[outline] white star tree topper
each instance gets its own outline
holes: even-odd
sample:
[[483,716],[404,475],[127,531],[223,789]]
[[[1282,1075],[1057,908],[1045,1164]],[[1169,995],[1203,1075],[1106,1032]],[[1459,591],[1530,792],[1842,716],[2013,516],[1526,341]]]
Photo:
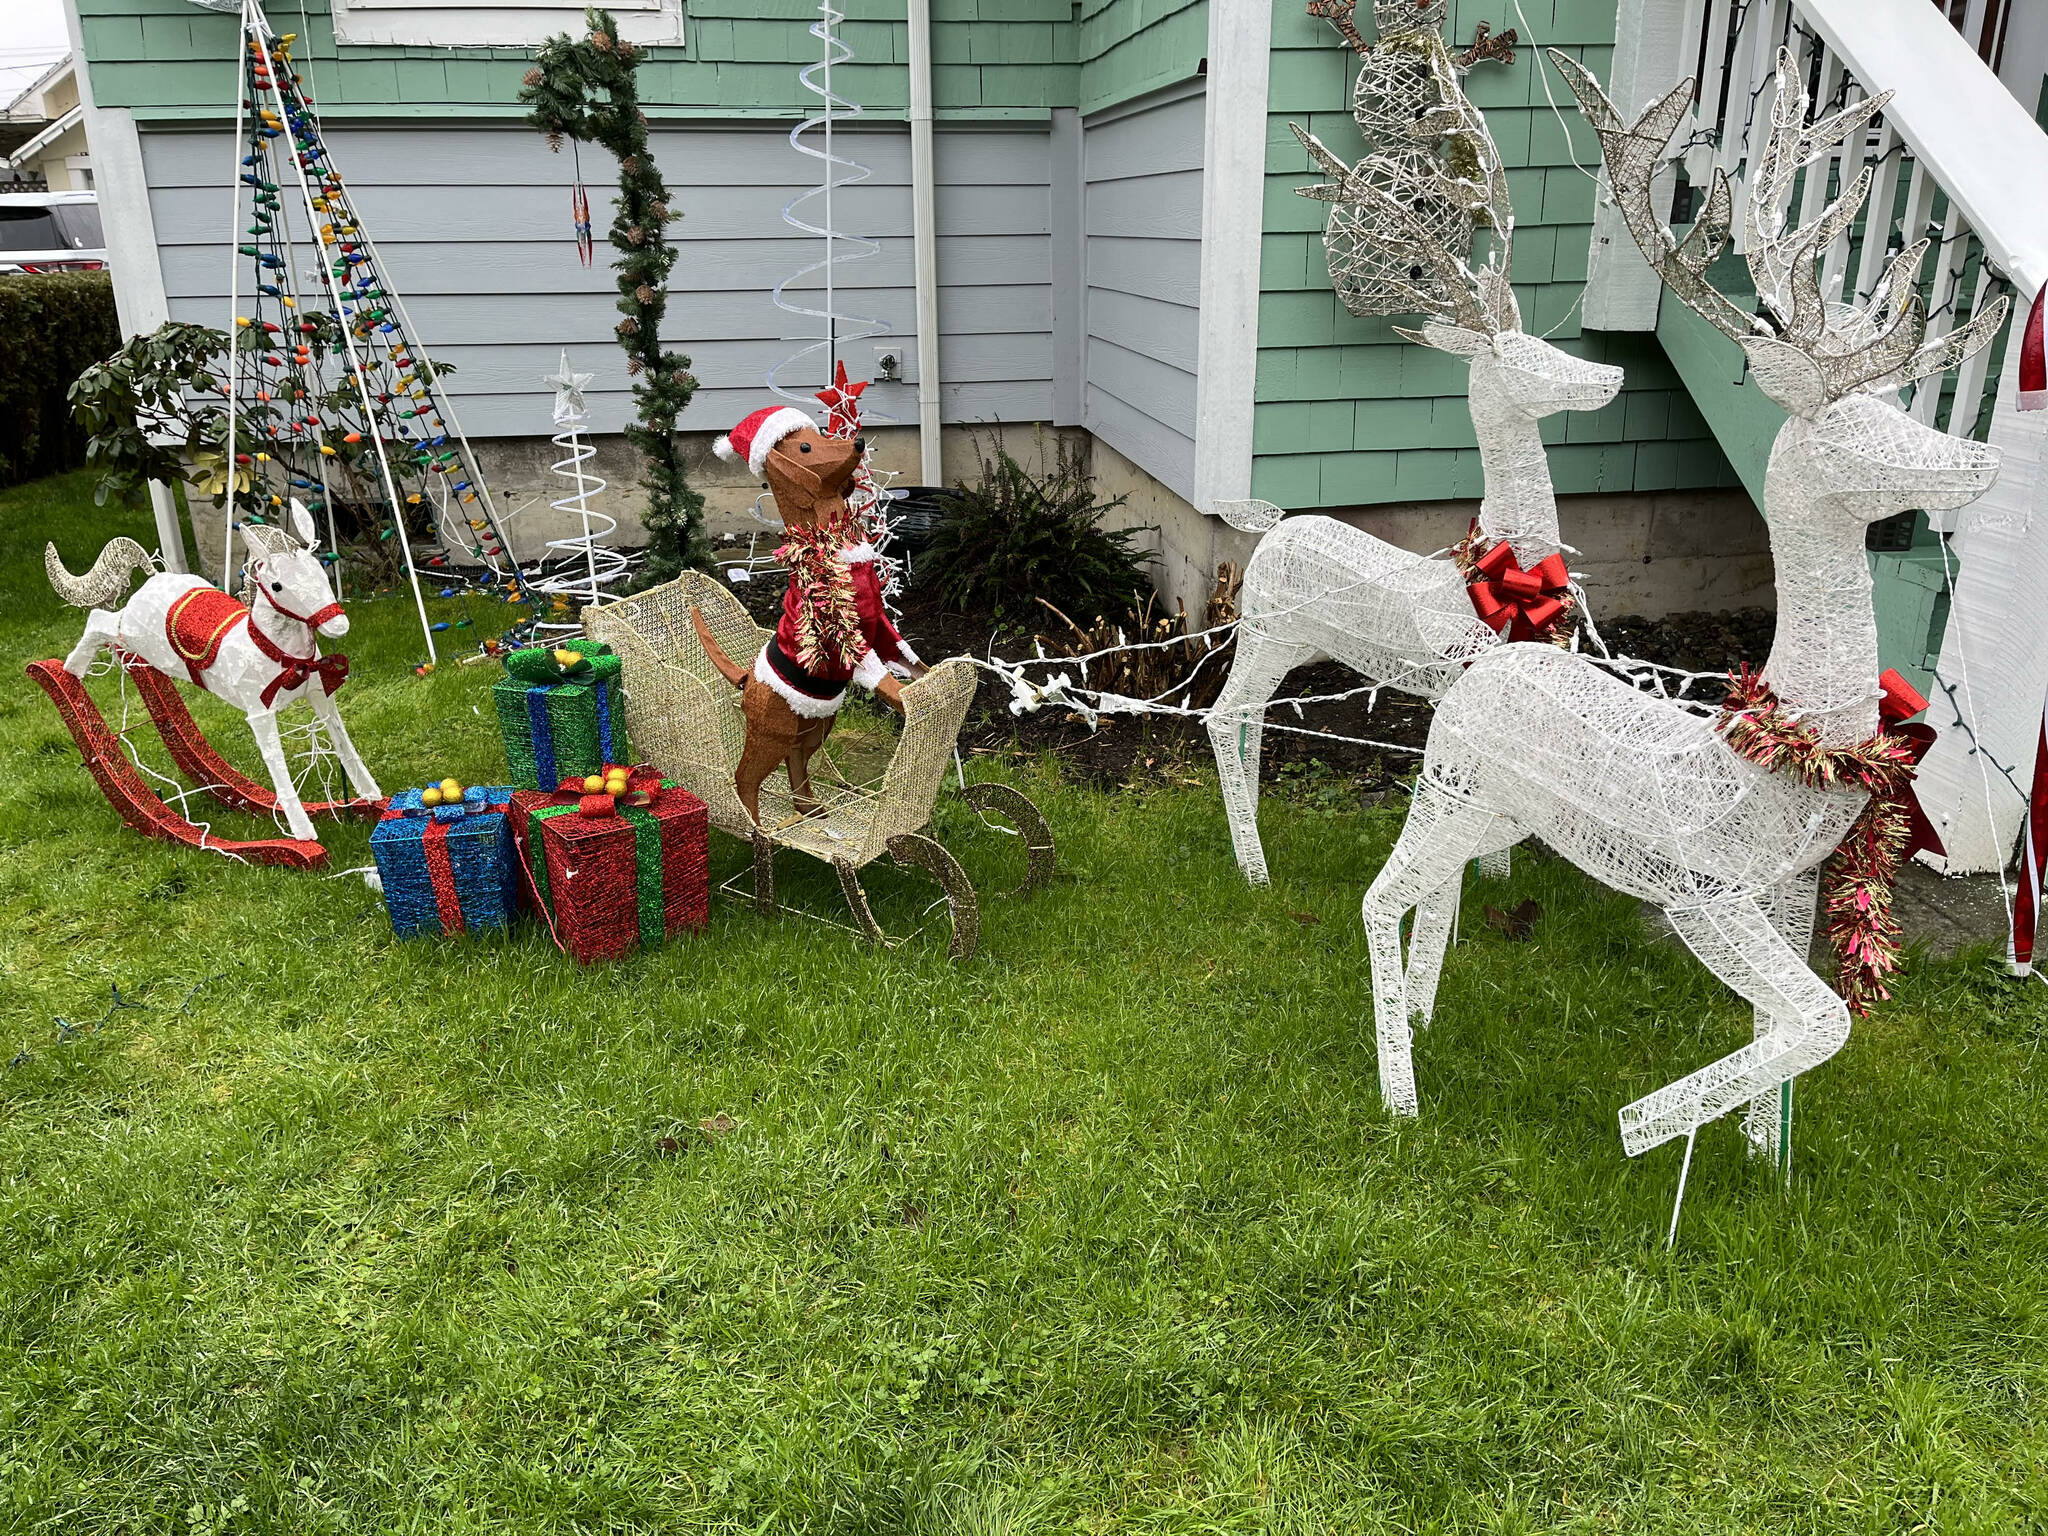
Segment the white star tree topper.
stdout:
[[573,371],[565,349],[556,374],[547,377],[542,381],[556,390],[553,419],[557,426],[581,425],[587,418],[587,407],[582,393],[594,379],[593,373]]

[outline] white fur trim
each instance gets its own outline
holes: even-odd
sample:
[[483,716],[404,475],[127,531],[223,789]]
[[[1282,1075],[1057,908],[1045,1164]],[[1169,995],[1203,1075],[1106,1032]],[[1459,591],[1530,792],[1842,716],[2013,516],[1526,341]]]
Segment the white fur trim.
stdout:
[[872,691],[889,672],[878,652],[870,647],[852,674],[852,682]]
[[816,430],[816,422],[806,413],[793,407],[783,407],[775,411],[759,425],[749,443],[748,463],[751,471],[757,476],[762,473],[767,455],[781,439],[805,428]]
[[903,661],[911,665],[922,665],[922,661],[906,638],[898,634],[897,648]]
[[826,718],[836,715],[844,701],[844,690],[831,700],[822,700],[805,694],[793,688],[774,670],[767,657],[765,645],[757,656],[753,676],[786,701],[799,717],[814,719]]
[[871,542],[863,542],[859,544],[842,548],[839,553],[842,560],[849,566],[862,563],[870,563],[877,559],[877,551]]
[[721,459],[729,461],[737,461],[739,456],[732,444],[729,435],[721,434],[714,441],[712,448],[715,456]]

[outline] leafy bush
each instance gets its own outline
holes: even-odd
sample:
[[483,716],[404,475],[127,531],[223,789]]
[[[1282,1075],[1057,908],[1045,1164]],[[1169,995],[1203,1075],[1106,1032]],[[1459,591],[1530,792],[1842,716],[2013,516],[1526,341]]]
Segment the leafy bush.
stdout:
[[[132,338],[80,374],[68,393],[74,421],[89,435],[86,458],[101,473],[95,487],[95,502],[140,491],[151,479],[175,485],[192,467],[197,487],[225,499],[226,386],[222,367],[228,347],[227,333],[195,323],[167,322],[152,333]],[[246,469],[237,475],[238,490],[247,491],[251,479]]]
[[957,505],[940,525],[916,568],[917,582],[949,608],[1017,627],[1042,621],[1041,600],[1077,620],[1132,612],[1150,583],[1144,567],[1156,557],[1135,545],[1142,528],[1107,531],[1100,526],[1103,515],[1124,503],[1124,496],[1100,502],[1080,459],[1062,442],[1044,476],[1033,476],[997,439],[991,456],[982,456],[979,485],[959,484]]
[[72,428],[65,409],[66,392],[81,372],[119,346],[121,338],[110,277],[106,272],[86,272],[0,277],[0,487],[78,466],[84,458],[87,435]]

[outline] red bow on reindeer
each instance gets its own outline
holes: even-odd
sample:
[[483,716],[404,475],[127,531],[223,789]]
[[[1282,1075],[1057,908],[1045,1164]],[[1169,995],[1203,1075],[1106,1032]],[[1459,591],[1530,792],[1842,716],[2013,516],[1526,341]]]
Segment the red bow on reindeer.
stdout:
[[[1880,730],[1906,744],[1909,760],[1916,770],[1937,738],[1936,728],[1924,722],[1910,719],[1927,708],[1928,701],[1896,670],[1887,669],[1880,678]],[[1917,789],[1909,783],[1903,791],[1903,806],[1908,819],[1907,843],[1899,856],[1901,864],[1923,850],[1944,856],[1945,847],[1919,800]]]
[[1569,575],[1561,553],[1553,553],[1526,571],[1520,567],[1511,544],[1504,541],[1494,545],[1476,558],[1467,589],[1479,619],[1506,639],[1524,641],[1545,639],[1568,611]]

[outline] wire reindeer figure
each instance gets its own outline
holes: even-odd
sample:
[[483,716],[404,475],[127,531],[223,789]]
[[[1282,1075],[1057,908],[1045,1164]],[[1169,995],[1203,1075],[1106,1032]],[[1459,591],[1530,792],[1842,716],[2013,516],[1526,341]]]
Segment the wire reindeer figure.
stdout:
[[[1236,658],[1208,722],[1237,860],[1251,884],[1270,880],[1256,821],[1264,708],[1289,670],[1328,657],[1397,690],[1436,699],[1472,660],[1511,634],[1529,634],[1525,607],[1481,620],[1458,562],[1407,551],[1330,517],[1307,516],[1280,521],[1280,509],[1264,502],[1218,502],[1213,509],[1240,530],[1269,533],[1245,565]],[[1448,104],[1417,131],[1436,135],[1451,131],[1475,147],[1476,176],[1460,195],[1492,230],[1490,253],[1476,268],[1364,168],[1352,173],[1310,133],[1293,128],[1311,155],[1340,180],[1339,193],[1377,211],[1372,228],[1401,276],[1387,278],[1403,309],[1438,317],[1400,335],[1468,360],[1468,401],[1486,482],[1475,547],[1506,546],[1518,576],[1545,568],[1562,578],[1557,505],[1540,432],[1541,419],[1561,411],[1596,410],[1612,401],[1623,380],[1622,369],[1584,360],[1524,331],[1510,280],[1514,219],[1505,170],[1482,113],[1465,97],[1447,63],[1440,67]]]
[[[1862,790],[1814,788],[1738,756],[1710,717],[1638,691],[1590,659],[1547,646],[1510,644],[1481,655],[1438,703],[1407,824],[1364,900],[1383,1100],[1398,1114],[1417,1113],[1410,1024],[1429,1020],[1465,860],[1535,836],[1599,881],[1659,906],[1695,956],[1756,1010],[1753,1041],[1620,1110],[1624,1151],[1637,1155],[1742,1105],[1753,1150],[1783,1150],[1779,1086],[1831,1056],[1849,1037],[1849,1007],[1808,966],[1818,871],[1868,801]],[[1698,223],[1680,243],[1652,211],[1651,178],[1692,98],[1688,80],[1626,124],[1583,66],[1551,52],[1600,139],[1614,196],[1639,247],[1672,292],[1739,344],[1760,387],[1790,413],[1770,452],[1763,503],[1777,576],[1778,632],[1763,675],[1787,708],[1832,748],[1868,741],[1878,726],[1877,637],[1863,529],[1903,509],[1965,506],[1996,479],[1997,451],[1914,422],[1890,396],[1900,384],[1942,372],[1988,342],[2004,319],[2004,304],[1930,344],[1915,286],[1925,241],[1901,252],[1864,305],[1830,302],[1820,289],[1819,258],[1855,220],[1871,184],[1868,170],[1807,228],[1786,226],[1795,177],[1884,107],[1878,95],[1806,126],[1808,98],[1790,53],[1780,51],[1770,133],[1750,185],[1747,263],[1762,302],[1752,317],[1712,287],[1706,270],[1728,244],[1733,194],[1718,172]],[[1418,913],[1404,964],[1400,928],[1408,909]]]

